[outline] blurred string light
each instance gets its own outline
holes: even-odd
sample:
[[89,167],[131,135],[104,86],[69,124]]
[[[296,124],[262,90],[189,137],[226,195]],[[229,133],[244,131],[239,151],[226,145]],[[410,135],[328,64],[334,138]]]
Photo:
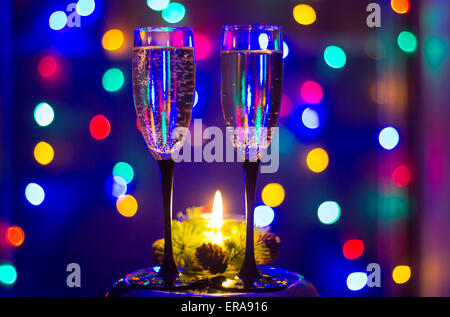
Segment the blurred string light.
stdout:
[[395,148],[398,145],[399,141],[399,134],[397,130],[393,127],[392,126],[388,126],[381,130],[379,134],[379,142],[382,147],[387,150],[391,150]]
[[318,173],[323,172],[327,167],[329,162],[329,158],[327,153],[324,149],[320,148],[315,148],[308,153],[307,158],[307,165],[312,172]]
[[425,57],[425,61],[431,70],[445,70],[441,66],[443,61],[445,60],[448,55],[448,46],[444,38],[434,35],[426,38],[424,42],[423,49]]
[[95,1],[93,0],[79,0],[76,5],[76,12],[81,16],[87,16],[93,13],[95,8]]
[[395,283],[399,284],[403,284],[405,283],[410,279],[411,275],[411,268],[408,266],[404,265],[400,265],[395,267],[392,273],[392,277]]
[[293,106],[292,102],[288,95],[284,94],[283,93],[281,102],[279,115],[282,117],[288,116],[291,113]]
[[0,266],[0,281],[2,284],[9,285],[14,284],[17,279],[17,274],[16,270],[13,265],[9,264],[3,264],[1,265]]
[[283,42],[283,59],[287,58],[287,57],[289,53],[289,48],[286,42],[284,40]]
[[43,165],[46,165],[53,161],[54,155],[54,151],[51,145],[45,142],[41,141],[35,146],[34,151],[34,156],[37,162]]
[[398,45],[402,51],[409,53],[413,53],[417,48],[417,40],[416,36],[412,33],[408,31],[402,31],[398,36],[397,41]]
[[367,283],[367,274],[363,272],[352,272],[347,278],[346,283],[349,290],[353,291],[357,291],[362,289]]
[[101,140],[106,138],[109,134],[111,129],[110,124],[108,120],[105,116],[99,114],[99,115],[94,116],[91,120],[89,126],[89,130],[92,137],[97,140]]
[[147,0],[147,6],[151,9],[156,11],[160,11],[164,9],[169,5],[170,1],[171,0]]
[[324,59],[327,64],[328,65],[333,68],[341,68],[345,66],[346,62],[346,55],[344,51],[339,47],[334,45],[330,45],[332,46],[327,46],[324,51]]
[[134,176],[134,171],[130,164],[129,164],[125,162],[118,162],[113,168],[112,172],[113,176],[119,176],[123,178],[126,182],[128,184],[133,180]]
[[212,45],[210,40],[205,34],[199,33],[195,35],[195,54],[196,60],[202,60],[208,58],[211,54],[212,49]]
[[127,185],[127,181],[121,176],[110,176],[112,177],[108,178],[107,185],[106,184],[107,192],[110,194],[114,197],[118,198],[119,197],[126,194],[128,186]]
[[118,90],[123,86],[124,82],[124,77],[123,73],[120,69],[116,68],[111,68],[104,73],[102,80],[102,84],[105,90],[109,92],[114,92]]
[[340,207],[336,202],[332,201],[324,201],[319,207],[317,212],[320,222],[324,224],[332,224],[336,222],[340,217],[341,212]]
[[399,166],[393,171],[392,176],[392,178],[395,184],[399,187],[403,187],[408,185],[410,181],[411,177],[411,174],[407,166]]
[[138,205],[136,199],[131,195],[122,195],[117,199],[116,203],[116,207],[118,211],[122,216],[127,217],[131,217],[135,215],[137,211]]
[[193,107],[195,107],[197,105],[198,101],[198,94],[197,90],[195,91],[194,100]]
[[302,84],[300,92],[303,100],[308,103],[314,104],[319,103],[322,99],[323,95],[323,91],[321,87],[317,82],[313,81],[307,81]]
[[23,229],[18,226],[12,226],[7,229],[6,234],[6,240],[8,244],[14,247],[18,247],[18,246],[22,245],[25,239],[25,234],[23,230]]
[[47,126],[52,123],[52,122],[54,118],[54,112],[51,106],[45,102],[41,102],[35,107],[34,114],[35,121],[39,124],[38,125],[43,127]]
[[63,11],[56,11],[51,14],[49,18],[49,25],[51,29],[56,30],[60,30],[64,28],[67,22],[67,16],[65,12]]
[[186,12],[185,8],[182,4],[174,2],[171,2],[166,8],[162,10],[162,17],[166,22],[171,23],[177,23],[181,21],[184,17]]
[[353,239],[346,241],[343,246],[343,254],[346,259],[353,260],[359,258],[362,254],[364,250],[364,244],[362,240],[358,239]]
[[320,124],[319,117],[318,113],[316,111],[309,107],[308,107],[303,111],[302,116],[302,122],[307,128],[312,129],[316,129],[318,128]]
[[293,10],[293,16],[296,22],[303,25],[309,25],[315,22],[316,20],[316,13],[314,9],[310,6],[305,4],[298,4],[300,5],[295,6]]
[[254,210],[254,225],[259,228],[261,228],[269,226],[273,221],[275,216],[274,210],[270,207],[265,205],[259,205],[261,206],[257,206]]
[[50,56],[45,56],[40,60],[38,65],[38,69],[40,76],[45,77],[50,77],[55,74],[57,67],[57,63],[54,57]]
[[121,48],[124,43],[125,39],[125,37],[122,31],[118,29],[113,29],[109,30],[103,35],[102,40],[102,44],[103,48],[110,51],[114,51],[119,49],[120,48]]
[[259,45],[261,50],[266,50],[268,46],[269,42],[268,35],[265,33],[261,33],[258,38]]
[[285,191],[282,185],[281,185],[277,183],[268,183],[263,189],[261,195],[263,201],[265,205],[272,207],[276,207],[280,205],[284,200],[285,196]]
[[403,14],[407,13],[410,9],[410,4],[409,0],[391,0],[391,7],[393,10],[395,12],[399,14]]
[[30,183],[26,186],[25,191],[25,196],[29,203],[36,206],[40,205],[44,200],[45,196],[45,192],[41,186],[35,183]]

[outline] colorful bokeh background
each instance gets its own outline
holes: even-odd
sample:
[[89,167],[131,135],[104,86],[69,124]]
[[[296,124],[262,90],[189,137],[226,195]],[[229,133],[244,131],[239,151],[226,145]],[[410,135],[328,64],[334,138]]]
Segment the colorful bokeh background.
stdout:
[[[277,24],[283,26],[285,74],[284,93],[279,121],[280,167],[277,173],[260,175],[258,182],[256,220],[259,226],[269,225],[281,239],[281,254],[275,265],[301,273],[325,296],[450,296],[450,233],[450,198],[449,53],[449,5],[447,0],[380,0],[376,1],[346,0],[173,0],[96,0],[62,1],[2,0],[0,4],[1,66],[0,111],[0,296],[103,296],[115,281],[127,273],[152,264],[151,243],[162,236],[162,205],[157,164],[148,151],[136,123],[131,84],[132,31],[136,26],[187,25],[194,27],[197,68],[196,102],[192,119],[202,119],[203,125],[224,127],[220,103],[219,74],[221,26],[225,24]],[[174,211],[184,211],[187,207],[211,204],[215,190],[222,191],[226,215],[243,214],[244,199],[242,166],[238,163],[180,163],[175,166]],[[81,288],[66,287],[66,266],[77,262],[81,268]],[[381,28],[367,27],[367,6],[372,2],[381,6]],[[366,283],[369,263],[380,264],[381,287],[369,287]],[[79,12],[79,26],[71,13]]]

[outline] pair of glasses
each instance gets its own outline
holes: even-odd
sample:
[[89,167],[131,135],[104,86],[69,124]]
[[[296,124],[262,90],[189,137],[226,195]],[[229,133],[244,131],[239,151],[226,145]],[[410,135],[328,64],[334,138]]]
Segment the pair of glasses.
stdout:
[[[254,206],[256,182],[260,158],[270,144],[273,129],[276,125],[281,102],[283,69],[281,28],[277,26],[260,25],[223,27],[221,59],[221,94],[223,115],[232,143],[242,157],[245,179],[246,223],[246,250],[242,267],[239,273],[231,282],[222,283],[220,278],[210,286],[214,288],[235,291],[261,291],[274,290],[286,287],[288,282],[273,276],[260,274],[255,260],[254,249]],[[190,123],[195,94],[195,59],[193,30],[189,27],[145,27],[134,30],[134,45],[132,62],[134,102],[142,134],[151,153],[158,161],[161,179],[164,213],[164,259],[159,271],[152,271],[146,274],[144,285],[148,288],[166,290],[195,288],[194,283],[180,273],[173,257],[171,222],[174,162],[171,155],[180,149],[184,142],[184,133],[173,133],[178,129],[187,129]]]

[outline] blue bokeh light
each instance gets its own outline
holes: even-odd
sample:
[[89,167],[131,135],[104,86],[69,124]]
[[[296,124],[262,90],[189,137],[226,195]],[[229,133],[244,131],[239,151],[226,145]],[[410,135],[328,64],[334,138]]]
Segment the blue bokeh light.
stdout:
[[256,227],[261,228],[269,226],[273,221],[275,216],[274,210],[270,207],[266,205],[259,205],[261,206],[257,206],[254,210],[254,223]]
[[76,5],[76,12],[81,16],[87,16],[93,13],[95,8],[95,1],[93,0],[79,0]]
[[361,290],[367,284],[367,280],[368,278],[366,273],[362,272],[352,272],[347,278],[347,279],[346,283],[349,290],[356,291]]
[[56,30],[60,30],[64,28],[67,22],[67,16],[65,12],[63,11],[56,11],[51,14],[49,20],[49,25],[51,29]]
[[181,21],[184,17],[186,12],[185,8],[182,4],[174,2],[168,5],[162,12],[162,17],[166,22],[171,23],[177,23]]
[[284,59],[288,56],[289,52],[289,48],[286,42],[284,40],[283,42],[283,59]]
[[26,199],[28,200],[30,204],[37,206],[41,204],[43,201],[45,197],[45,193],[42,187],[39,185],[35,183],[30,183],[26,186],[25,193]]
[[318,112],[309,107],[305,109],[302,114],[302,121],[305,126],[310,129],[317,129],[319,126],[320,124]]
[[395,148],[398,144],[400,139],[398,131],[393,127],[389,126],[383,129],[382,129],[380,133],[379,134],[379,142],[382,147],[387,150],[391,150]]

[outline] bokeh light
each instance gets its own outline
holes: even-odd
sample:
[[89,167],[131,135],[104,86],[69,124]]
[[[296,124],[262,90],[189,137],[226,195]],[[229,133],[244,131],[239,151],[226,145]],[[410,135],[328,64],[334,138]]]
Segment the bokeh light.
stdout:
[[91,120],[89,125],[89,129],[90,133],[94,139],[99,140],[105,139],[109,134],[111,129],[110,124],[108,120],[105,116],[99,114],[99,115],[94,116]]
[[414,52],[417,48],[417,40],[416,36],[412,33],[407,31],[402,31],[398,36],[397,41],[399,48],[405,52],[410,53]]
[[316,20],[316,13],[314,9],[310,6],[305,4],[298,4],[300,5],[295,6],[293,10],[293,16],[296,22],[303,25],[309,25],[315,22]]
[[395,148],[398,144],[400,139],[398,131],[393,127],[392,126],[388,126],[381,130],[379,134],[379,143],[383,148],[387,150],[391,150]]
[[6,234],[6,240],[8,244],[14,247],[17,247],[24,243],[25,238],[25,234],[23,230],[23,229],[18,226],[12,226],[7,229]]
[[93,0],[79,0],[76,5],[76,12],[81,16],[87,16],[93,13],[93,12],[95,8],[95,1]]
[[201,33],[199,33],[195,35],[195,56],[196,60],[202,60],[208,58],[211,54],[212,49],[212,45],[210,39],[205,35]]
[[39,74],[43,77],[50,77],[55,74],[57,68],[57,64],[55,58],[51,56],[45,56],[39,61],[38,68]]
[[35,183],[30,183],[26,186],[25,191],[25,196],[29,203],[36,206],[40,205],[44,200],[45,196],[45,192],[41,186]]
[[108,179],[107,186],[107,190],[112,196],[117,198],[121,196],[126,194],[128,186],[126,181],[123,177],[119,176],[113,176],[109,178]]
[[302,122],[306,127],[310,129],[314,129],[318,128],[320,124],[319,117],[318,113],[314,110],[309,107],[307,107],[302,113]]
[[60,30],[64,28],[67,22],[67,16],[65,12],[63,11],[56,11],[51,14],[49,18],[49,25],[51,29],[56,30]]
[[268,183],[263,189],[261,195],[263,201],[265,205],[272,207],[276,207],[280,205],[284,200],[285,196],[285,191],[282,185],[281,185],[277,183]]
[[283,94],[282,97],[280,108],[279,116],[283,117],[287,116],[291,113],[293,106],[293,104],[290,98],[287,94]]
[[288,45],[284,40],[283,42],[283,59],[287,58],[287,57],[289,53],[289,49]]
[[259,205],[261,206],[257,206],[254,210],[254,225],[259,228],[261,228],[269,226],[273,221],[275,216],[274,210],[270,207],[265,205]]
[[308,153],[307,158],[307,165],[311,171],[316,172],[314,173],[319,173],[323,171],[327,168],[329,162],[329,158],[327,153],[324,149],[320,148],[315,148]]
[[332,45],[327,47],[326,47],[324,51],[324,59],[327,64],[328,65],[333,68],[341,68],[345,66],[347,58],[345,53],[341,48],[337,46]]
[[112,172],[113,176],[119,176],[123,178],[126,182],[127,184],[131,182],[133,180],[134,176],[134,171],[131,165],[125,162],[118,162],[113,168]]
[[349,290],[353,291],[357,291],[362,289],[367,283],[367,274],[363,272],[352,272],[347,278],[346,283]]
[[269,42],[268,35],[265,33],[261,33],[258,38],[259,45],[261,50],[266,50],[268,46]]
[[319,207],[317,212],[320,222],[324,224],[332,224],[336,222],[340,217],[341,212],[340,207],[336,202],[332,201],[324,201]]
[[117,68],[111,68],[105,72],[102,79],[102,83],[105,90],[109,92],[114,92],[118,90],[123,86],[124,82],[124,76],[121,70]]
[[135,215],[137,211],[138,205],[136,199],[131,195],[122,195],[117,199],[116,203],[116,207],[118,211],[122,216],[127,217],[131,217]]
[[162,12],[162,17],[166,22],[171,23],[177,23],[181,21],[184,17],[186,12],[185,8],[182,4],[174,2],[171,2]]
[[409,169],[405,166],[397,166],[399,167],[395,168],[392,174],[392,178],[395,184],[400,187],[403,187],[408,185],[411,179],[411,174]]
[[411,270],[409,266],[404,265],[400,265],[395,267],[392,273],[392,277],[395,283],[399,284],[403,284],[407,282],[410,279],[411,275]]
[[169,5],[170,1],[171,0],[147,0],[147,4],[150,9],[157,11],[161,11],[167,7]]
[[193,107],[195,107],[197,105],[198,101],[198,94],[197,90],[195,91],[194,100]]
[[51,145],[45,142],[41,141],[35,146],[34,151],[34,156],[37,162],[43,165],[46,165],[53,161],[54,155],[54,151]]
[[110,51],[114,51],[119,49],[124,43],[125,38],[123,33],[121,30],[117,29],[112,29],[108,31],[103,35],[102,40],[102,44],[103,48]]
[[346,241],[343,246],[343,254],[346,259],[353,260],[359,258],[362,254],[364,250],[364,244],[362,240],[358,239],[353,239]]
[[0,266],[0,281],[2,284],[9,285],[14,284],[17,279],[17,274],[16,270],[13,265],[7,264],[3,264],[1,265]]
[[300,92],[302,97],[304,101],[308,103],[315,104],[320,102],[323,96],[323,92],[321,87],[317,82],[313,81],[307,81],[302,84]]
[[409,0],[391,0],[391,7],[395,13],[403,14],[407,13],[410,9],[410,4]]
[[42,102],[36,106],[34,112],[34,116],[35,120],[38,124],[38,125],[43,127],[47,126],[52,123],[52,122],[54,118],[54,113],[53,109],[50,105],[45,102]]

